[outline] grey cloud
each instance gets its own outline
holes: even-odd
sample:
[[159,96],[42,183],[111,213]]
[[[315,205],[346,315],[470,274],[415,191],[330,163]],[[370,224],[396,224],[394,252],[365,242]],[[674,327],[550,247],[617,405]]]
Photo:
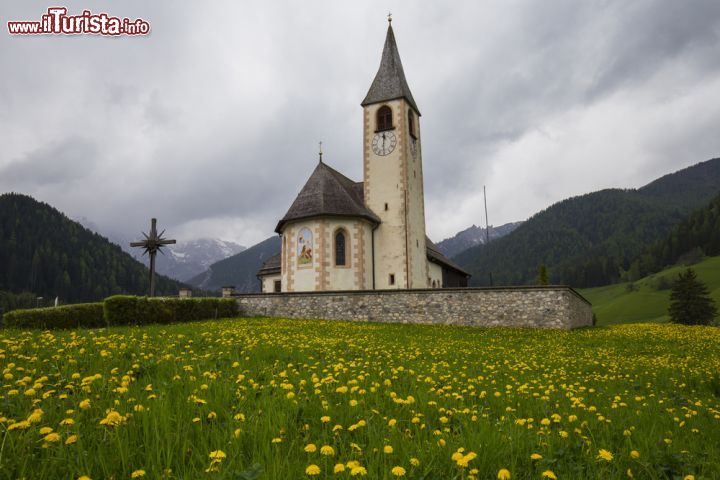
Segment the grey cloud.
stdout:
[[49,185],[70,184],[78,182],[90,174],[97,158],[98,149],[94,143],[87,139],[74,137],[37,148],[29,153],[21,159],[11,162],[0,170],[0,183],[6,187],[10,186],[41,187]]
[[[0,34],[0,64],[9,67],[0,78],[0,187],[37,195],[74,217],[85,216],[109,230],[135,232],[154,214],[166,228],[190,235],[194,225],[237,236],[229,239],[248,245],[269,235],[317,163],[317,141],[324,141],[326,162],[355,180],[362,180],[362,100],[378,67],[386,27],[384,2],[275,2],[250,5],[236,2],[147,2],[93,2],[92,10],[150,20],[153,34],[146,38],[43,37],[12,38]],[[720,3],[714,0],[607,1],[428,2],[418,9],[415,0],[402,0],[393,5],[395,31],[407,78],[421,112],[427,221],[432,236],[437,239],[481,221],[476,195],[486,183],[492,195],[491,221],[498,223],[523,219],[561,196],[609,186],[628,186],[719,154],[720,139],[710,131],[720,117],[720,103],[705,102],[702,114],[688,115],[687,110],[697,108],[700,94],[713,99],[713,82],[720,84]],[[44,8],[18,0],[3,7],[8,19],[38,18]],[[67,5],[72,12],[88,8],[87,2],[73,0]],[[614,126],[621,120],[626,131],[621,142]],[[252,230],[251,235],[229,227],[233,222]],[[662,118],[678,118],[679,126]]]

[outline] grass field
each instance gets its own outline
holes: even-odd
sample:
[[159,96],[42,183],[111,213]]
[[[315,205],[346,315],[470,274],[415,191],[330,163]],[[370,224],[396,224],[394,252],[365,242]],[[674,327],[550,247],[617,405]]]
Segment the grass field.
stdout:
[[[634,283],[636,290],[629,291],[627,284],[619,284],[580,290],[581,294],[587,298],[593,305],[593,310],[597,317],[598,325],[605,325],[636,322],[668,322],[669,289],[658,290],[656,286],[659,278],[664,277],[669,283],[688,267],[672,267],[655,274],[644,278]],[[720,307],[720,257],[710,257],[692,266],[698,275],[699,279],[705,283],[716,302]]]
[[57,479],[197,478],[248,479],[346,478],[481,479],[509,475],[511,479],[570,478],[685,478],[720,478],[720,328],[643,324],[580,330],[574,332],[259,319],[235,319],[179,325],[122,328],[94,331],[34,332],[0,331],[0,478]]

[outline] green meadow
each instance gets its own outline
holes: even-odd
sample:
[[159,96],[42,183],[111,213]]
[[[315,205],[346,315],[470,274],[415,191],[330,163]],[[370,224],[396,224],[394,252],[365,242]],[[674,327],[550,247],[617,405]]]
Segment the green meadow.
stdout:
[[352,478],[389,479],[588,479],[639,478],[647,479],[720,478],[720,328],[653,324],[633,324],[567,331],[262,319],[229,319],[182,324],[48,332],[0,330],[0,479],[254,479]]
[[[637,281],[630,286],[626,284],[619,284],[587,289],[579,290],[581,294],[591,302],[599,325],[605,325],[640,322],[665,322],[669,320],[668,313],[670,290],[669,286],[679,273],[683,271],[688,267],[675,266]],[[720,306],[720,256],[708,258],[691,266],[696,272],[700,280],[705,283],[712,297]]]

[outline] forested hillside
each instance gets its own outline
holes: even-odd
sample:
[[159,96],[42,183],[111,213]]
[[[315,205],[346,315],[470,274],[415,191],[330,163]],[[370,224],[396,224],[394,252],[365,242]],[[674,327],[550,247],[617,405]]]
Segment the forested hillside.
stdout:
[[[148,290],[148,269],[103,237],[90,231],[49,205],[25,195],[10,193],[0,195],[0,291],[18,292],[30,292],[34,295],[53,298],[57,296],[64,302],[73,302],[97,300],[116,293],[145,294]],[[158,275],[157,290],[159,294],[177,294],[181,283]]]
[[663,238],[694,210],[703,207],[720,192],[720,159],[713,159],[663,177],[637,190],[604,190],[564,200],[533,216],[510,234],[487,245],[479,245],[459,254],[453,259],[472,273],[471,285],[490,285],[490,274],[495,285],[517,285],[535,282],[539,265],[544,264],[548,267],[551,282],[581,287],[599,286],[619,281],[635,259],[649,246]]
[[682,260],[684,256],[700,257],[704,255],[713,256],[720,256],[720,194],[705,207],[696,211],[672,229],[671,233],[664,239],[647,248],[643,254],[632,263],[626,274],[624,280],[633,281],[645,276],[659,271]]

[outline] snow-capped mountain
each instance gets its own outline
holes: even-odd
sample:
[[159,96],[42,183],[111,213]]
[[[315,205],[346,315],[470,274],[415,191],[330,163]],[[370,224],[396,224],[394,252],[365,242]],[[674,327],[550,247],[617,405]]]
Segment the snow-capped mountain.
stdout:
[[[476,245],[486,243],[486,232],[484,228],[474,225],[458,233],[454,236],[437,243],[438,248],[448,257],[452,257],[461,252]],[[524,222],[513,222],[496,227],[492,226],[489,227],[489,240],[491,241],[508,234]]]
[[[156,258],[156,267],[158,272],[179,280],[185,281],[207,270],[209,266],[216,262],[232,256],[245,250],[245,247],[235,243],[218,239],[205,238],[188,241],[178,241],[176,245],[171,245],[164,250],[165,255],[160,254]],[[147,256],[139,259],[147,264]],[[139,251],[135,251],[136,259]]]
[[[178,240],[177,244],[166,246],[156,258],[156,269],[159,273],[181,281],[185,281],[207,270],[210,265],[224,259],[246,250],[246,247],[233,242],[208,238],[203,238],[187,241]],[[106,237],[113,243],[117,244],[125,251],[146,265],[150,264],[147,255],[143,256],[142,249],[129,247],[130,242],[138,239],[114,232],[101,232],[96,224],[85,217],[75,219],[87,228]]]

